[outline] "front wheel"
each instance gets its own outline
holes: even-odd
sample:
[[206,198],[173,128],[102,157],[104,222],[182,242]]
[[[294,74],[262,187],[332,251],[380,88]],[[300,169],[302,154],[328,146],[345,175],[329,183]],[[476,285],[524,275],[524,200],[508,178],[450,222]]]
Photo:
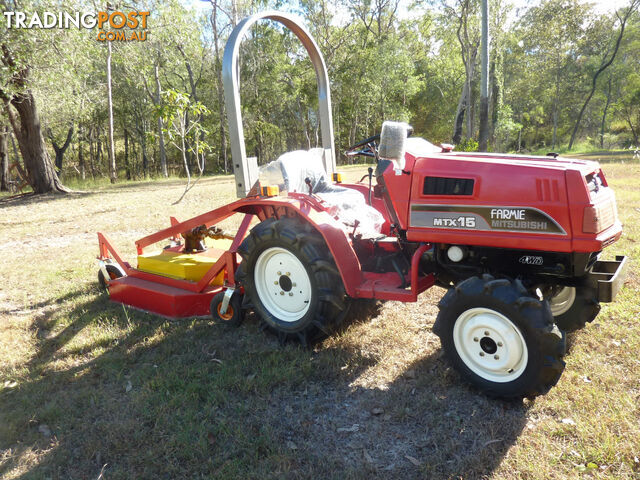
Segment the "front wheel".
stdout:
[[572,332],[581,329],[589,322],[593,321],[599,312],[600,308],[595,290],[587,286],[563,286],[554,289],[552,296],[549,299],[550,308],[555,322],[560,329],[566,332]]
[[504,279],[495,279],[489,275],[467,279],[448,291],[439,304],[440,311],[433,329],[440,338],[446,356],[455,368],[472,384],[489,395],[504,398],[533,397],[545,393],[558,382],[564,367],[565,340],[558,328],[554,325],[548,303],[531,296],[520,282]]

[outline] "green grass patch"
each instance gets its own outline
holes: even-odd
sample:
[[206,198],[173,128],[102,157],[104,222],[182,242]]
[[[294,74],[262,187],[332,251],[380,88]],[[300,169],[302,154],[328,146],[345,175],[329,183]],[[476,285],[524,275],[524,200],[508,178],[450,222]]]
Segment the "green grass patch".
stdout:
[[[274,338],[262,332],[254,315],[236,329],[205,319],[168,320],[113,304],[96,286],[97,231],[105,231],[128,260],[135,259],[134,240],[168,225],[170,215],[185,219],[234,200],[232,176],[204,178],[180,205],[172,205],[185,186],[182,179],[73,186],[82,193],[4,200],[0,222],[0,404],[0,477],[4,479],[83,479],[100,477],[111,479],[152,478],[358,479],[381,478],[489,478],[493,479],[638,478],[640,449],[640,330],[640,279],[634,269],[640,260],[640,221],[639,164],[606,163],[604,169],[617,194],[620,218],[626,227],[622,239],[605,253],[629,255],[632,261],[629,277],[615,303],[604,306],[596,321],[572,336],[565,375],[550,393],[533,401],[509,403],[489,399],[468,387],[441,357],[438,339],[430,332],[443,289],[433,288],[416,303],[360,304],[347,328],[310,351],[292,346],[280,347]],[[340,168],[350,181],[365,175],[367,164]]]

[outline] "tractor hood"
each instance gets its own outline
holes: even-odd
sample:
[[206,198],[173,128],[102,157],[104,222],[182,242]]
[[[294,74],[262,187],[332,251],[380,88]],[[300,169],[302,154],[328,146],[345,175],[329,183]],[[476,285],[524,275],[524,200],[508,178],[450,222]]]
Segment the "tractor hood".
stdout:
[[600,169],[598,162],[586,160],[568,158],[559,156],[555,158],[548,156],[520,155],[514,154],[492,153],[462,152],[451,152],[446,148],[437,146],[420,137],[410,137],[407,141],[407,153],[416,159],[421,157],[425,158],[440,159],[458,164],[457,162],[472,162],[477,165],[468,165],[469,172],[481,167],[476,163],[503,165],[508,165],[538,169],[546,169],[567,171],[571,170],[580,172],[583,177]]
[[448,159],[464,160],[475,162],[494,163],[503,165],[507,164],[537,168],[560,170],[575,170],[580,171],[584,176],[600,169],[599,162],[593,161],[569,158],[559,156],[555,158],[547,156],[520,155],[514,154],[486,153],[461,152],[452,152],[445,154]]

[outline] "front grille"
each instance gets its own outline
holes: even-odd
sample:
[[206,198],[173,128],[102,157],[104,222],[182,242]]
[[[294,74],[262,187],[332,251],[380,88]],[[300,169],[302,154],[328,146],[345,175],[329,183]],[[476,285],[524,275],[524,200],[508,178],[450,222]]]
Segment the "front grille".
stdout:
[[426,195],[473,195],[474,181],[473,179],[442,177],[424,177],[423,194]]

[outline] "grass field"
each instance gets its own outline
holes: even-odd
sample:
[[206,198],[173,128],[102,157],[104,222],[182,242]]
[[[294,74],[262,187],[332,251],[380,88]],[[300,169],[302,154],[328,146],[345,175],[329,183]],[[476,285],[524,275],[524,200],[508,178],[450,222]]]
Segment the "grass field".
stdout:
[[[134,258],[133,240],[167,225],[170,214],[182,220],[234,199],[232,177],[205,178],[180,205],[170,206],[184,187],[179,180],[123,184],[82,193],[0,200],[0,477],[4,479],[157,479],[241,478],[388,479],[439,478],[490,479],[640,478],[640,280],[635,267],[640,259],[640,164],[606,163],[605,171],[617,194],[620,217],[625,226],[624,238],[606,252],[629,255],[633,261],[626,284],[614,304],[605,305],[596,321],[570,338],[572,346],[563,378],[546,396],[520,402],[492,401],[465,385],[442,359],[439,341],[431,331],[442,289],[432,288],[415,304],[358,305],[352,322],[340,333],[310,351],[292,346],[283,347],[259,330],[257,320],[251,317],[237,330],[205,319],[170,321],[113,304],[96,286],[97,231],[106,232],[129,260]],[[351,179],[364,173],[365,167],[346,169]]]

